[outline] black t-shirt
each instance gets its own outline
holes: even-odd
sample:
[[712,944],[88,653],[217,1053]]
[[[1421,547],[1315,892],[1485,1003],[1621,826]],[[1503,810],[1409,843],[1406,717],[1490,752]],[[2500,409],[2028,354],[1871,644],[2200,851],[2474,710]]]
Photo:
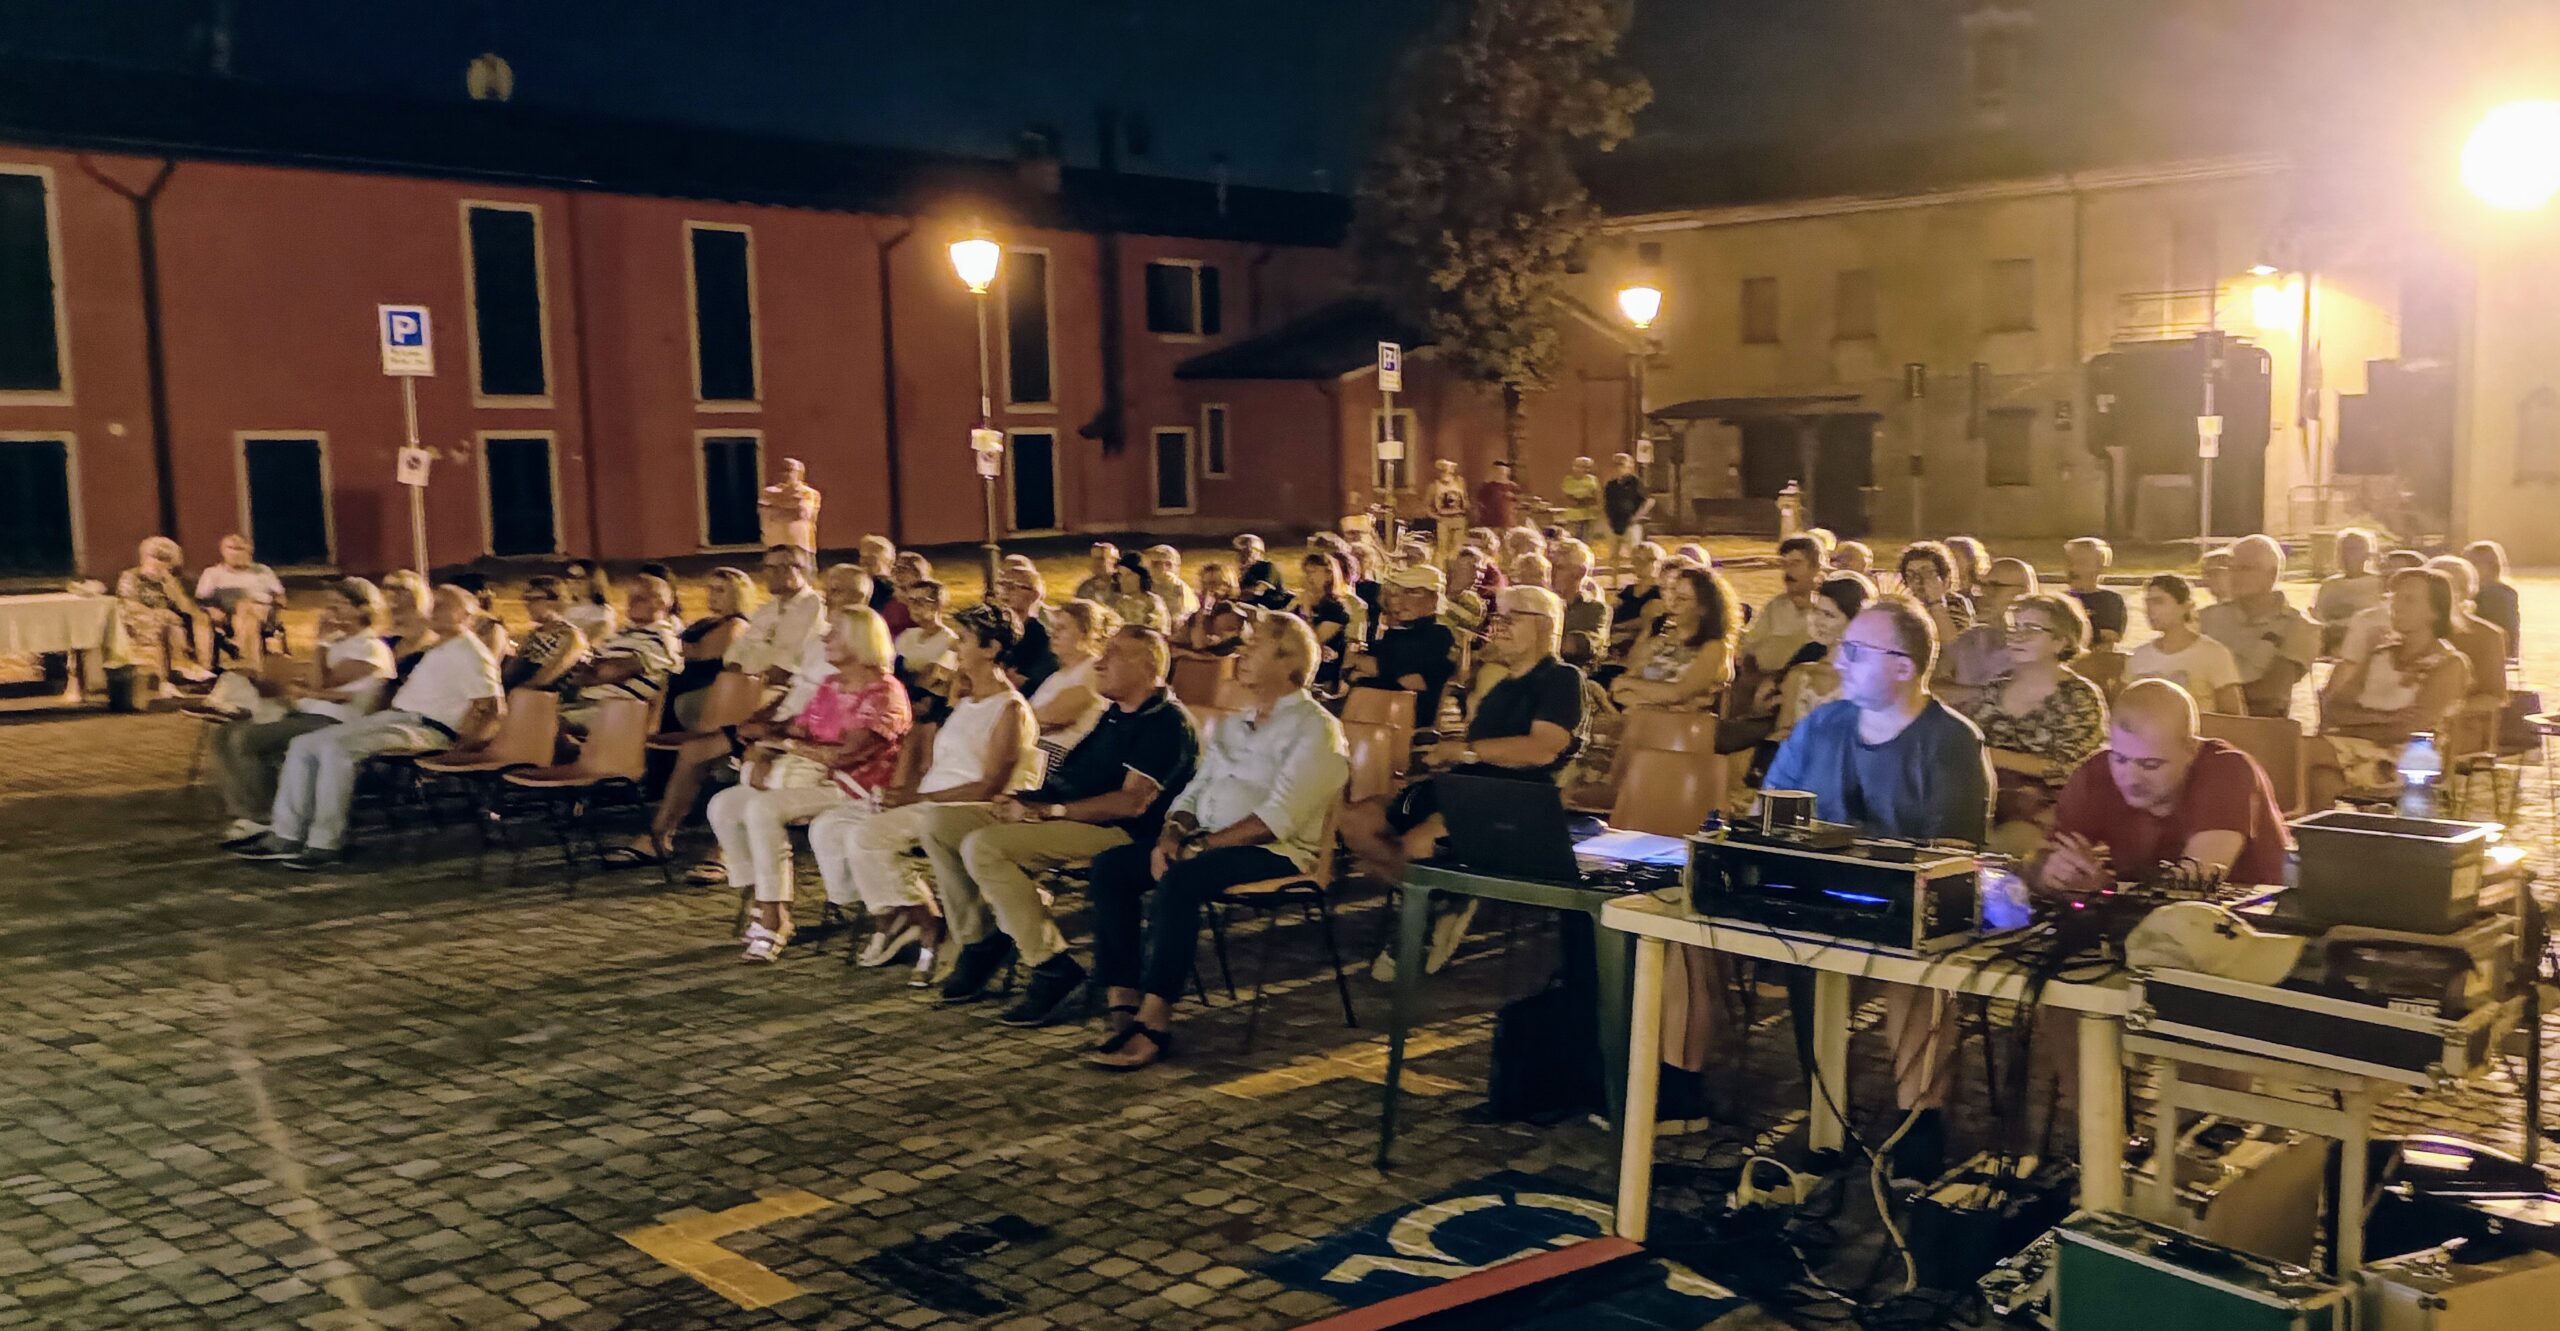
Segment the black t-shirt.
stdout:
[[1341,630],[1330,643],[1324,642],[1319,632],[1319,648],[1334,653],[1330,658],[1319,660],[1312,683],[1320,690],[1328,691],[1338,682],[1342,666],[1341,653],[1353,646],[1349,630],[1351,619],[1348,603],[1336,594],[1303,608],[1300,612],[1312,628],[1320,630],[1324,625],[1333,624]]
[[1637,475],[1621,474],[1610,477],[1602,486],[1602,509],[1608,525],[1615,531],[1625,532],[1643,506],[1646,497],[1642,479]]
[[886,607],[898,597],[898,588],[892,580],[884,576],[873,579],[868,599],[869,608],[878,613],[885,613]]
[[1273,564],[1268,559],[1253,561],[1245,566],[1239,577],[1239,587],[1246,602],[1266,609],[1286,610],[1292,605],[1292,597],[1283,584]]
[[1371,650],[1376,669],[1371,687],[1402,689],[1398,681],[1408,675],[1420,676],[1425,685],[1416,695],[1416,719],[1420,727],[1434,727],[1443,691],[1455,672],[1455,634],[1435,617],[1424,617],[1408,623],[1392,626],[1379,635]]
[[1157,794],[1142,816],[1101,824],[1121,829],[1143,845],[1159,833],[1168,808],[1193,775],[1199,756],[1199,738],[1192,717],[1168,691],[1160,690],[1136,711],[1125,711],[1115,704],[1107,708],[1095,728],[1054,766],[1041,787],[1020,797],[1026,803],[1072,803],[1121,789],[1132,768],[1154,781]]
[[1563,751],[1547,765],[1536,769],[1477,764],[1452,769],[1462,774],[1519,777],[1551,777],[1565,767],[1581,745],[1584,732],[1583,676],[1580,670],[1549,655],[1524,672],[1508,676],[1493,685],[1478,704],[1465,736],[1469,742],[1527,736],[1534,722],[1546,721],[1565,729],[1573,738]]
[[1007,662],[1022,678],[1021,690],[1027,696],[1060,667],[1045,623],[1035,615],[1027,617],[1017,642],[1007,655]]
[[1611,639],[1613,643],[1633,641],[1662,600],[1663,592],[1660,584],[1640,590],[1632,584],[1617,591],[1611,621]]
[[2070,590],[2070,594],[2080,602],[2089,621],[2093,635],[2112,634],[2120,643],[2128,629],[2128,608],[2124,597],[2115,591],[2102,587],[2090,591]]

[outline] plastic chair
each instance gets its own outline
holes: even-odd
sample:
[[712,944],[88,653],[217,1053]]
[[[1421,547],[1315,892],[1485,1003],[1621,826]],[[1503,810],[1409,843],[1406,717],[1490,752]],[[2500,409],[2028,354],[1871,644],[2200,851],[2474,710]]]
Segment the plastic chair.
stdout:
[[2277,803],[2288,818],[2298,817],[2307,812],[2308,761],[2302,729],[2290,718],[2266,718],[2206,712],[2199,716],[2199,732],[2203,737],[2219,739],[2252,756],[2268,774]]
[[1719,717],[1713,712],[1683,711],[1640,707],[1627,710],[1618,741],[1620,749],[1653,749],[1679,753],[1715,754]]
[[1186,657],[1173,660],[1168,685],[1176,698],[1193,707],[1217,705],[1223,686],[1233,678],[1234,657]]
[[[493,780],[509,770],[549,764],[554,754],[559,732],[559,696],[550,690],[518,688],[506,695],[506,710],[499,729],[486,745],[422,756],[413,764],[423,782],[449,777],[464,795],[466,813],[477,829],[484,852],[490,835]],[[432,811],[431,787],[420,793]]]
[[1416,727],[1415,695],[1405,690],[1370,687],[1354,687],[1347,692],[1341,714],[1342,721],[1383,725],[1408,732]]
[[1621,776],[1617,798],[1608,819],[1612,828],[1670,836],[1687,836],[1699,830],[1711,812],[1720,807],[1726,791],[1727,765],[1725,757],[1711,753],[1684,753],[1652,748],[1621,749],[1619,759]]
[[1271,949],[1282,911],[1296,906],[1310,923],[1318,927],[1333,974],[1347,1027],[1358,1027],[1330,909],[1340,805],[1338,801],[1327,812],[1317,843],[1320,849],[1308,873],[1235,885],[1210,902],[1209,918],[1213,945],[1229,994],[1235,993],[1226,940],[1225,915],[1230,908],[1265,911],[1260,959],[1244,1037],[1244,1048],[1248,1053],[1253,1047],[1271,963]]
[[1399,787],[1407,755],[1403,739],[1389,727],[1367,723],[1350,722],[1343,725],[1351,773],[1347,798],[1354,800],[1387,797]]
[[[608,805],[648,810],[643,790],[647,740],[655,703],[618,697],[601,702],[590,715],[586,739],[571,763],[509,770],[500,777],[505,787],[520,790],[539,800],[560,846],[572,889],[577,879],[573,833],[583,827],[601,869],[604,848],[596,830],[597,815]],[[516,849],[509,841],[511,879],[517,862]],[[669,866],[660,865],[662,876],[671,878]],[[502,816],[492,826],[503,826]]]

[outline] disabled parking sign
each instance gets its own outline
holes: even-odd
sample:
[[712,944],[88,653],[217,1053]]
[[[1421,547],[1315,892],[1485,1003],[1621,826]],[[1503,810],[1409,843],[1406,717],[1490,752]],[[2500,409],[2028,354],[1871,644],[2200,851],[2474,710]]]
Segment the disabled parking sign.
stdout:
[[423,305],[378,305],[378,326],[383,372],[391,376],[433,376],[435,372],[428,309]]

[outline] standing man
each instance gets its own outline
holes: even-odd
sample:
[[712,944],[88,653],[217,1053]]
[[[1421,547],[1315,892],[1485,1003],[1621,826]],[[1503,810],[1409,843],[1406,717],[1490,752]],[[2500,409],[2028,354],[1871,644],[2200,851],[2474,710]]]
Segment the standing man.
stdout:
[[1489,468],[1487,478],[1479,485],[1475,496],[1474,511],[1478,524],[1499,532],[1508,530],[1516,523],[1516,507],[1520,489],[1513,479],[1513,464],[1506,459],[1496,459]]
[[2277,585],[2285,567],[2282,547],[2266,534],[2252,534],[2228,548],[2230,597],[2201,610],[2199,629],[2229,649],[2240,672],[2244,699],[2252,716],[2288,716],[2294,687],[2309,672],[2320,643],[2320,629],[2288,601]]
[[1089,860],[1115,847],[1153,842],[1167,810],[1194,772],[1200,748],[1191,717],[1165,688],[1171,655],[1163,634],[1125,626],[1105,646],[1096,668],[1096,685],[1110,705],[1090,733],[1054,765],[1041,787],[984,803],[940,804],[923,816],[916,837],[929,858],[951,938],[961,948],[939,993],[942,1004],[974,1003],[1017,950],[1034,971],[1022,999],[1003,1014],[1008,1024],[1045,1024],[1075,995],[1041,983],[1043,968],[1054,977],[1066,945],[1034,874]]
[[[1853,825],[1861,836],[1922,842],[1951,841],[1978,848],[1989,837],[1993,775],[1981,734],[1971,722],[1929,695],[1929,682],[1937,650],[1936,627],[1925,610],[1907,598],[1892,595],[1876,602],[1853,619],[1833,655],[1844,697],[1803,717],[1780,747],[1762,788],[1813,792],[1818,819]],[[1944,1156],[1943,1109],[1952,1083],[1959,1028],[1947,996],[1904,986],[1888,986],[1886,1031],[1892,1054],[1897,1104],[1912,1116],[1891,1157],[1896,1177],[1935,1178]],[[1800,996],[1796,1008],[1800,1048],[1809,1047],[1811,1005]]]
[[817,520],[822,502],[820,492],[806,483],[804,464],[798,458],[785,458],[782,463],[782,476],[763,490],[758,505],[763,541],[766,546],[791,545],[814,553],[817,548]]
[[1622,452],[1613,456],[1613,474],[1603,485],[1602,505],[1604,518],[1612,533],[1611,564],[1618,564],[1629,548],[1643,541],[1645,520],[1655,504],[1647,494],[1635,459],[1631,454]]
[[1559,486],[1564,503],[1559,517],[1567,533],[1573,538],[1586,542],[1595,538],[1602,480],[1595,474],[1593,459],[1577,455]]
[[1451,459],[1440,459],[1435,464],[1434,479],[1425,494],[1426,508],[1434,523],[1434,561],[1445,569],[1464,543],[1469,525],[1469,501],[1458,463]]
[[314,871],[339,863],[358,771],[364,760],[387,753],[436,751],[482,738],[494,729],[503,708],[498,667],[485,644],[468,630],[480,607],[473,595],[460,588],[444,584],[433,590],[428,623],[436,638],[383,710],[298,736],[287,746],[267,835],[237,850],[246,859],[281,861],[297,871]]
[[2069,594],[2080,602],[2092,628],[2092,648],[2111,649],[2119,648],[2129,627],[2128,609],[2123,595],[2100,585],[2100,578],[2113,561],[2112,547],[2104,540],[2096,537],[2081,537],[2068,541],[2064,548]]

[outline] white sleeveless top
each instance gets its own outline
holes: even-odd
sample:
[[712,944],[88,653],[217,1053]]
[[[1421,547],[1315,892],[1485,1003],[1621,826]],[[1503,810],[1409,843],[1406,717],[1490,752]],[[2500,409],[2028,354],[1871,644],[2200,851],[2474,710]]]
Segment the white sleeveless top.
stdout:
[[1013,791],[1029,788],[1036,780],[1041,757],[1036,746],[1037,726],[1017,692],[1008,689],[993,696],[967,699],[954,704],[935,737],[931,765],[917,789],[930,792],[987,780],[986,764],[996,729],[1010,717],[1019,724],[1015,766],[1000,790]]

